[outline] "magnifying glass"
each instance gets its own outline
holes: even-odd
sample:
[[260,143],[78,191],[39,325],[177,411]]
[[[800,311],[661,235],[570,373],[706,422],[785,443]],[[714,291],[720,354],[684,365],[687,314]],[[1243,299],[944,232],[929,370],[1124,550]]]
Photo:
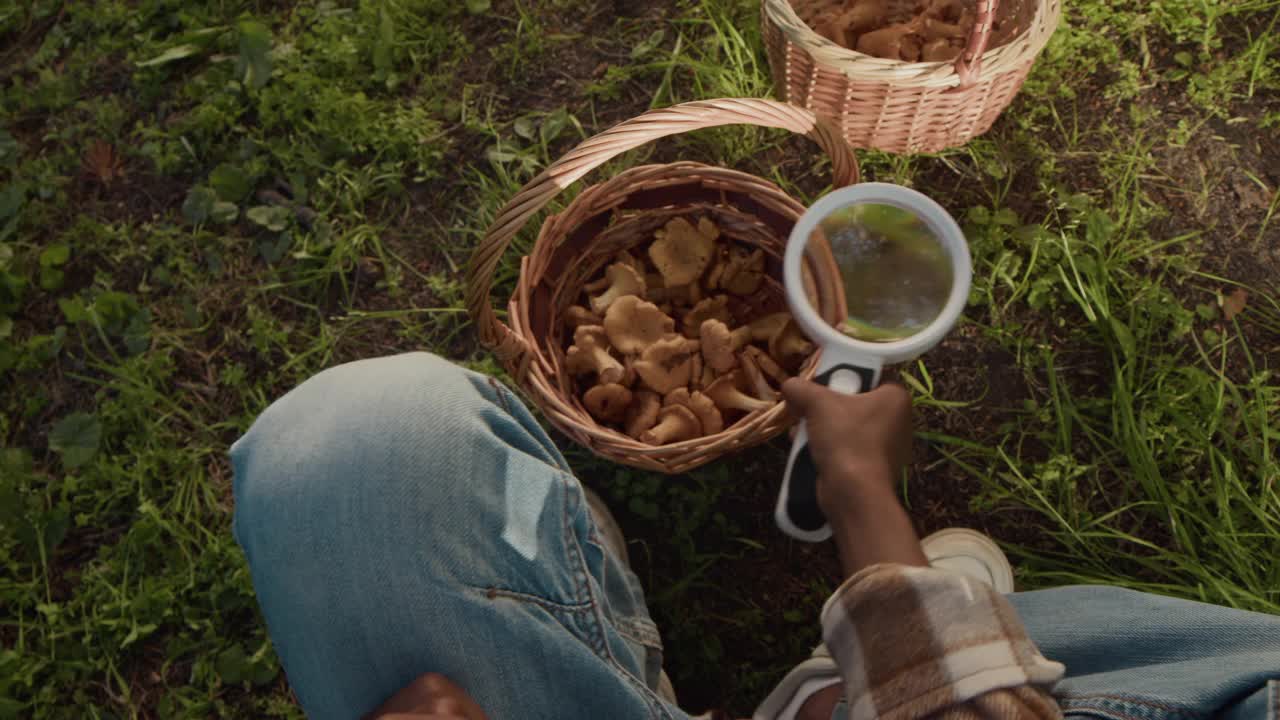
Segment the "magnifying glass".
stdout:
[[[836,190],[820,199],[801,216],[790,235],[783,266],[784,285],[790,309],[799,327],[822,348],[813,380],[843,394],[865,393],[878,385],[883,365],[913,359],[939,343],[955,324],[967,300],[971,282],[971,260],[963,234],[954,219],[934,201],[917,191],[887,183],[863,183]],[[809,450],[806,425],[802,421],[795,434],[775,512],[775,520],[784,533],[811,543],[827,539],[832,533],[816,498],[817,468]],[[824,320],[806,293],[802,267],[807,261],[836,269],[843,283],[843,320],[834,325]]]

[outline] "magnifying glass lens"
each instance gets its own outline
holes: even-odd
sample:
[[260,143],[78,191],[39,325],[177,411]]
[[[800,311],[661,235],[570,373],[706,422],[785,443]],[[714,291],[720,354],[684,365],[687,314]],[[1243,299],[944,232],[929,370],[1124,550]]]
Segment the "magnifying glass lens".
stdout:
[[821,242],[827,245],[843,280],[847,317],[837,328],[849,336],[863,341],[890,342],[905,339],[925,329],[940,315],[946,304],[953,286],[953,263],[943,242],[923,220],[910,210],[893,205],[876,203],[859,203],[839,208],[822,219],[810,237],[810,243]]

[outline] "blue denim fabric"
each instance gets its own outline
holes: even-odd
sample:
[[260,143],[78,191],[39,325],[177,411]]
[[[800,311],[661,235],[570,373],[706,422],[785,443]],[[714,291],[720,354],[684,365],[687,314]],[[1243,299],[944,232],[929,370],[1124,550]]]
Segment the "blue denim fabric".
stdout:
[[1238,720],[1280,717],[1280,617],[1158,596],[1112,587],[1076,586],[1008,595],[1029,633],[1045,657],[1066,664],[1067,676],[1053,692],[1066,714],[1119,720],[1176,718],[1182,720],[1216,717]]
[[[581,486],[529,411],[501,384],[424,353],[351,363],[322,372],[273,404],[232,448],[236,506],[234,531],[249,560],[255,588],[275,646],[302,706],[311,718],[348,720],[361,717],[423,672],[443,672],[473,696],[493,720],[688,718],[656,695],[662,648],[636,577],[607,549],[588,511]],[[1108,588],[1081,587],[1010,595],[1043,654],[1068,665],[1060,696],[1067,711],[1091,717],[1195,720],[1226,711],[1230,719],[1277,717],[1280,687],[1265,679],[1280,677],[1280,619]]]
[[442,672],[476,699],[493,720],[508,718],[687,718],[655,694],[661,665],[660,639],[647,611],[637,577],[605,548],[586,506],[583,490],[555,447],[524,406],[501,384],[424,353],[351,363],[320,373],[270,406],[230,451],[235,471],[235,535],[248,557],[255,588],[274,644],[304,710],[311,718],[351,720],[366,714],[423,672]]

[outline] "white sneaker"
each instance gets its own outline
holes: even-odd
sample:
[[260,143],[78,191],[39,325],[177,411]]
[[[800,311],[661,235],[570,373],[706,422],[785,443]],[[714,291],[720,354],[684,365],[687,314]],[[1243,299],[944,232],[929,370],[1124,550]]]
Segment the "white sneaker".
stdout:
[[932,567],[950,572],[967,576],[985,583],[1002,594],[1011,593],[1014,588],[1012,568],[1005,554],[991,538],[976,531],[963,528],[948,528],[928,536],[921,541],[922,548]]

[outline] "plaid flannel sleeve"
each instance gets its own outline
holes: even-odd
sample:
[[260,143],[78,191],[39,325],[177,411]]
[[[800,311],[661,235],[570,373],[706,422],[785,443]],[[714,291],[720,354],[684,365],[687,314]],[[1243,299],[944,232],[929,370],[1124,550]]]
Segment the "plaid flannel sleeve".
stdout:
[[826,603],[822,615],[824,638],[843,675],[850,719],[943,717],[948,718],[1061,718],[1061,711],[1048,693],[1064,673],[1064,667],[1041,656],[1006,599],[983,582],[931,568],[875,564],[849,578]]

